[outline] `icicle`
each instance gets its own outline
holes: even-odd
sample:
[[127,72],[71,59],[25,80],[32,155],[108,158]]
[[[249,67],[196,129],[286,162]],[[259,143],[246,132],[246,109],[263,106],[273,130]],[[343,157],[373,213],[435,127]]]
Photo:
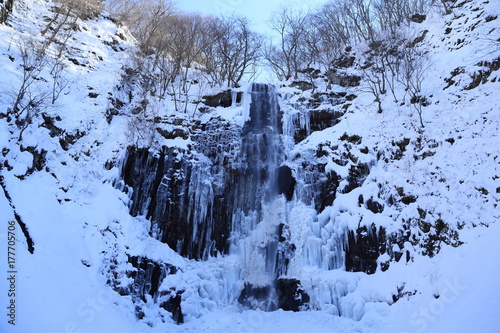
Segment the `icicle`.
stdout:
[[233,90],[231,90],[231,96],[232,100],[231,107],[233,108],[237,106],[238,106],[237,100],[238,92]]

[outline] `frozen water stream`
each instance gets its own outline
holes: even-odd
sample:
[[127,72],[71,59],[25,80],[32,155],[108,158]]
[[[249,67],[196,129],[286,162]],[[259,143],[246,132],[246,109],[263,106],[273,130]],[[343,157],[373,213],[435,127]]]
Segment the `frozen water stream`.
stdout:
[[285,216],[285,200],[279,192],[278,181],[278,168],[285,158],[282,135],[282,118],[276,90],[274,86],[262,84],[253,84],[249,93],[251,97],[251,103],[249,107],[249,117],[242,130],[239,174],[235,183],[234,204],[232,223],[231,252],[240,256],[243,261],[243,269],[242,276],[245,286],[239,298],[240,303],[251,308],[258,308],[264,310],[273,310],[279,307],[275,288],[276,278],[276,262],[278,247],[278,226],[284,222]]

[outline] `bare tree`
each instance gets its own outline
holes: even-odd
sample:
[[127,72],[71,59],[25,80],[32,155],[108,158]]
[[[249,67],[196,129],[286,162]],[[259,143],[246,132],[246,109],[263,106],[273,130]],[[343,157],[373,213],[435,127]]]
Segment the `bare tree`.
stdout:
[[446,15],[448,15],[452,13],[452,9],[455,4],[456,2],[457,4],[457,0],[431,0],[431,4],[433,4],[433,5],[437,2],[439,2],[442,7],[443,7],[445,16]]
[[382,96],[386,94],[386,83],[387,81],[385,64],[380,55],[376,54],[377,55],[372,55],[365,65],[361,67],[364,75],[365,81],[367,84],[368,91],[374,96],[378,106],[378,113],[383,113],[382,102]]
[[344,48],[349,42],[351,35],[348,19],[342,13],[343,7],[339,6],[337,2],[327,2],[324,6],[314,13],[312,20],[316,31],[319,36],[317,44],[319,53],[318,56],[318,60],[324,67],[328,68],[334,59],[338,58]]
[[[52,32],[46,43],[46,48],[53,42],[64,27],[74,28],[78,18],[83,19],[89,19],[98,15],[103,9],[101,0],[58,0],[53,7],[54,15],[43,30],[40,32],[43,37],[47,32],[52,31]],[[64,41],[66,42],[68,38]]]
[[164,52],[171,58],[172,65],[171,86],[171,94],[175,101],[176,109],[179,109],[177,102],[182,98],[185,102],[188,98],[188,95],[191,84],[189,80],[189,74],[196,63],[199,64],[203,63],[203,52],[207,45],[210,41],[207,37],[206,32],[209,28],[207,19],[199,15],[192,14],[190,15],[174,15],[168,18],[167,23],[167,28],[164,30],[165,46]]
[[242,80],[245,75],[255,75],[255,66],[259,61],[263,40],[261,36],[251,31],[247,19],[242,17],[228,17],[230,18],[212,19],[208,34],[210,39],[203,52],[204,56],[203,63],[213,82],[220,85],[224,84],[234,87]]
[[140,3],[137,8],[137,12],[130,14],[130,20],[128,21],[131,31],[138,41],[141,49],[144,53],[148,54],[152,52],[154,48],[164,40],[164,32],[167,28],[166,26],[169,22],[169,18],[173,16],[175,10],[172,3],[161,0],[148,0]]
[[428,106],[430,103],[426,97],[422,95],[422,86],[427,74],[429,61],[424,51],[415,44],[414,39],[410,38],[399,32],[394,32],[394,35],[389,36],[384,40],[370,43],[370,49],[365,54],[365,63],[361,66],[367,86],[368,91],[374,96],[378,106],[378,113],[382,112],[382,97],[386,94],[388,90],[391,92],[395,102],[403,101],[403,104],[409,105],[417,111],[421,127],[424,127],[422,115],[423,107]]
[[21,74],[19,87],[15,90],[11,107],[8,108],[7,113],[9,117],[12,116],[16,124],[20,130],[18,140],[22,140],[22,134],[32,121],[46,105],[50,95],[44,88],[45,81],[41,75],[42,71],[49,65],[49,59],[45,53],[45,48],[40,43],[30,39],[22,39],[19,43],[21,58]]
[[308,14],[293,9],[289,7],[281,7],[278,11],[274,12],[269,23],[272,30],[277,34],[279,39],[277,43],[269,42],[264,50],[264,57],[278,77],[287,80],[291,78],[298,79],[298,74],[306,59],[306,54],[303,47],[307,28],[307,22]]
[[110,13],[112,17],[120,23],[128,26],[132,30],[139,24],[140,18],[136,16],[141,13],[140,7],[144,5],[150,1],[126,0],[105,0],[104,3],[105,9]]
[[[176,110],[187,112],[189,103],[196,103],[196,97],[205,85],[200,83],[201,76],[209,77],[213,84],[224,84],[234,87],[245,77],[250,77],[256,74],[256,65],[259,61],[261,48],[263,43],[261,36],[251,31],[247,20],[240,17],[232,17],[219,19],[193,14],[177,13],[172,1],[148,0],[141,2],[134,0],[124,0],[124,9],[120,8],[121,0],[111,0],[107,2],[108,8],[127,24],[138,41],[139,49],[131,55],[133,65],[124,76],[122,85],[136,85],[140,87],[141,100],[144,101],[151,97],[172,99]],[[192,93],[194,85],[198,85],[197,93]],[[140,103],[145,109],[148,103]]]
[[51,101],[53,105],[59,99],[60,95],[68,85],[69,83],[65,75],[65,69],[66,67],[60,56],[56,58],[52,59],[50,74],[52,78],[52,91],[51,96],[52,94]]
[[152,107],[147,111],[137,114],[131,114],[128,120],[127,125],[127,136],[131,142],[132,142],[137,146],[142,146],[151,147],[153,146],[158,133],[157,132],[155,124],[155,118],[159,116],[158,108]]
[[393,36],[397,33],[401,25],[410,23],[410,19],[413,14],[423,14],[429,9],[429,0],[374,0],[373,5],[375,17],[380,30],[385,31],[389,31]]
[[350,25],[355,32],[355,36],[361,39],[368,41],[375,41],[375,33],[374,22],[373,18],[371,0],[342,0],[342,4],[345,8],[344,13],[350,20]]
[[420,125],[423,129],[424,125],[422,115],[423,111],[423,107],[429,106],[430,103],[426,97],[422,93],[422,86],[427,76],[429,65],[429,60],[425,52],[417,47],[409,44],[403,49],[401,68],[401,74],[399,77],[399,81],[404,85],[405,91],[409,92],[410,103],[418,113]]

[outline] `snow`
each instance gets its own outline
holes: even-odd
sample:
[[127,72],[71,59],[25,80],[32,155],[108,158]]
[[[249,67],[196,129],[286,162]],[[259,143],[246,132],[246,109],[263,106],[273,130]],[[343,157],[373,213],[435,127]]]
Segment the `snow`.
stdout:
[[[131,140],[127,133],[128,115],[120,115],[107,124],[105,117],[109,93],[113,93],[127,58],[126,52],[115,52],[102,41],[115,41],[117,32],[129,37],[125,30],[102,18],[82,23],[72,42],[74,56],[84,60],[88,67],[78,66],[66,60],[69,83],[57,104],[47,107],[47,115],[62,117],[57,125],[71,135],[83,130],[87,134],[64,151],[45,127],[31,126],[24,132],[22,145],[47,150],[46,170],[23,177],[32,164],[34,155],[22,150],[5,119],[0,119],[0,148],[10,150],[0,160],[10,165],[0,170],[16,211],[27,225],[35,244],[35,252],[30,254],[20,227],[16,228],[17,306],[16,326],[9,325],[4,315],[0,321],[0,331],[17,333],[34,332],[306,332],[472,332],[497,333],[500,326],[500,270],[494,256],[500,252],[499,234],[500,162],[497,150],[500,119],[497,83],[488,82],[468,91],[461,90],[470,81],[479,61],[500,56],[500,51],[485,37],[498,21],[483,23],[471,32],[465,16],[452,21],[453,41],[445,36],[443,17],[432,14],[419,29],[428,29],[432,63],[425,89],[434,102],[424,110],[425,134],[419,134],[416,117],[408,108],[392,106],[389,96],[384,101],[384,112],[377,115],[371,95],[361,93],[338,125],[312,134],[298,145],[289,144],[288,156],[313,156],[320,143],[329,155],[343,151],[331,149],[343,134],[362,134],[362,146],[375,147],[389,155],[392,141],[409,138],[412,143],[401,160],[390,163],[377,159],[376,152],[357,154],[359,161],[373,166],[362,187],[338,196],[334,203],[319,214],[307,203],[296,201],[291,204],[276,201],[270,214],[272,223],[248,227],[253,240],[226,257],[214,257],[202,262],[182,258],[172,249],[149,236],[149,222],[142,216],[130,217],[127,206],[130,197],[111,185],[120,173],[118,164],[106,171],[104,164],[109,161],[119,162]],[[358,229],[361,220],[396,232],[404,220],[418,216],[418,208],[460,227],[460,240],[465,243],[458,247],[443,244],[440,253],[433,257],[422,256],[408,243],[402,251],[409,251],[413,260],[393,262],[387,271],[371,274],[346,272],[339,250],[346,246],[345,231]],[[310,295],[312,310],[299,312],[247,310],[236,304],[245,278],[257,285],[265,285],[267,277],[256,244],[280,223],[281,213],[287,216],[292,243],[300,244],[290,265],[289,275],[299,278],[305,291]],[[109,260],[125,263],[127,255],[142,256],[176,266],[181,272],[165,277],[160,289],[168,290],[173,286],[182,291],[182,308],[187,323],[178,326],[168,317],[163,323],[155,309],[150,308],[145,321],[137,321],[131,300],[116,293],[107,284]],[[29,0],[16,5],[14,27],[0,26],[0,86],[12,87],[19,83],[19,50],[15,47],[19,37],[33,35],[48,9],[45,1]],[[393,194],[395,186],[419,198],[418,202],[402,207],[385,207],[384,214],[373,214],[357,204],[359,195],[369,198],[381,191]],[[240,105],[213,110],[209,115],[198,115],[202,122],[216,115],[241,126],[249,119],[250,101],[247,97]],[[306,119],[291,106],[300,95],[292,88],[282,88],[281,93],[289,97],[281,102],[289,123],[285,125],[285,132],[290,134],[292,118]],[[8,221],[14,221],[14,212],[4,193],[0,190],[0,238],[5,245]],[[329,160],[325,170],[346,177],[352,162],[343,167]],[[443,79],[461,65],[467,71],[454,78],[458,85],[447,88]],[[162,145],[189,149],[191,141],[178,138],[160,141]],[[3,92],[0,100],[2,113],[9,103],[13,91]],[[483,4],[486,12],[495,15],[500,12],[500,4]],[[3,312],[8,301],[5,289],[0,291]],[[430,150],[435,155],[415,160],[414,156]],[[133,48],[131,39],[119,42],[122,49]],[[424,149],[417,152],[414,143],[422,137]],[[241,267],[242,252],[253,266]],[[468,42],[460,48],[453,44],[460,37]],[[1,255],[0,267],[6,272],[6,255]],[[402,293],[396,303],[393,298],[398,290]],[[379,257],[379,263],[389,259],[388,255]],[[95,99],[89,97],[89,92],[99,93]],[[391,184],[380,190],[377,184]]]

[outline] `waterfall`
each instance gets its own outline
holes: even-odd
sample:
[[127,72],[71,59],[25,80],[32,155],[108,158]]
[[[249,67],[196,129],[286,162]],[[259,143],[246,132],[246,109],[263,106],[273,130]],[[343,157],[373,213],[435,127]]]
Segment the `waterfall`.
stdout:
[[[214,260],[224,265],[224,255],[232,263],[226,273],[231,285],[224,285],[219,291],[199,296],[221,304],[237,302],[246,308],[271,311],[279,308],[296,311],[307,308],[308,304],[320,309],[323,302],[317,302],[325,292],[317,293],[317,287],[303,273],[302,267],[319,268],[324,270],[344,269],[344,228],[337,228],[326,215],[319,220],[314,201],[315,196],[327,197],[336,191],[335,181],[329,182],[320,164],[309,166],[308,162],[316,157],[314,149],[301,157],[303,170],[297,167],[297,155],[290,161],[288,154],[294,147],[293,134],[296,130],[291,111],[284,112],[280,107],[281,98],[277,88],[271,85],[254,83],[249,88],[242,103],[243,127],[216,116],[204,122],[182,124],[183,128],[189,128],[193,145],[186,148],[164,146],[157,152],[144,148],[130,147],[122,170],[123,184],[119,186],[129,193],[131,215],[144,217],[151,222],[150,235],[167,244],[181,255],[200,262]],[[165,137],[176,137],[175,120],[169,125],[173,128]],[[338,307],[339,296],[335,292],[330,303]]]
[[242,130],[239,163],[239,168],[234,179],[234,204],[232,217],[231,252],[239,255],[243,262],[243,269],[242,276],[245,286],[239,299],[240,303],[252,308],[258,308],[264,310],[273,310],[277,308],[278,304],[275,286],[277,276],[276,271],[276,262],[278,250],[278,231],[279,225],[285,223],[285,200],[281,194],[278,178],[280,165],[285,160],[282,132],[282,118],[276,88],[270,85],[254,83],[251,87],[249,93],[251,100],[248,112],[249,117]]

